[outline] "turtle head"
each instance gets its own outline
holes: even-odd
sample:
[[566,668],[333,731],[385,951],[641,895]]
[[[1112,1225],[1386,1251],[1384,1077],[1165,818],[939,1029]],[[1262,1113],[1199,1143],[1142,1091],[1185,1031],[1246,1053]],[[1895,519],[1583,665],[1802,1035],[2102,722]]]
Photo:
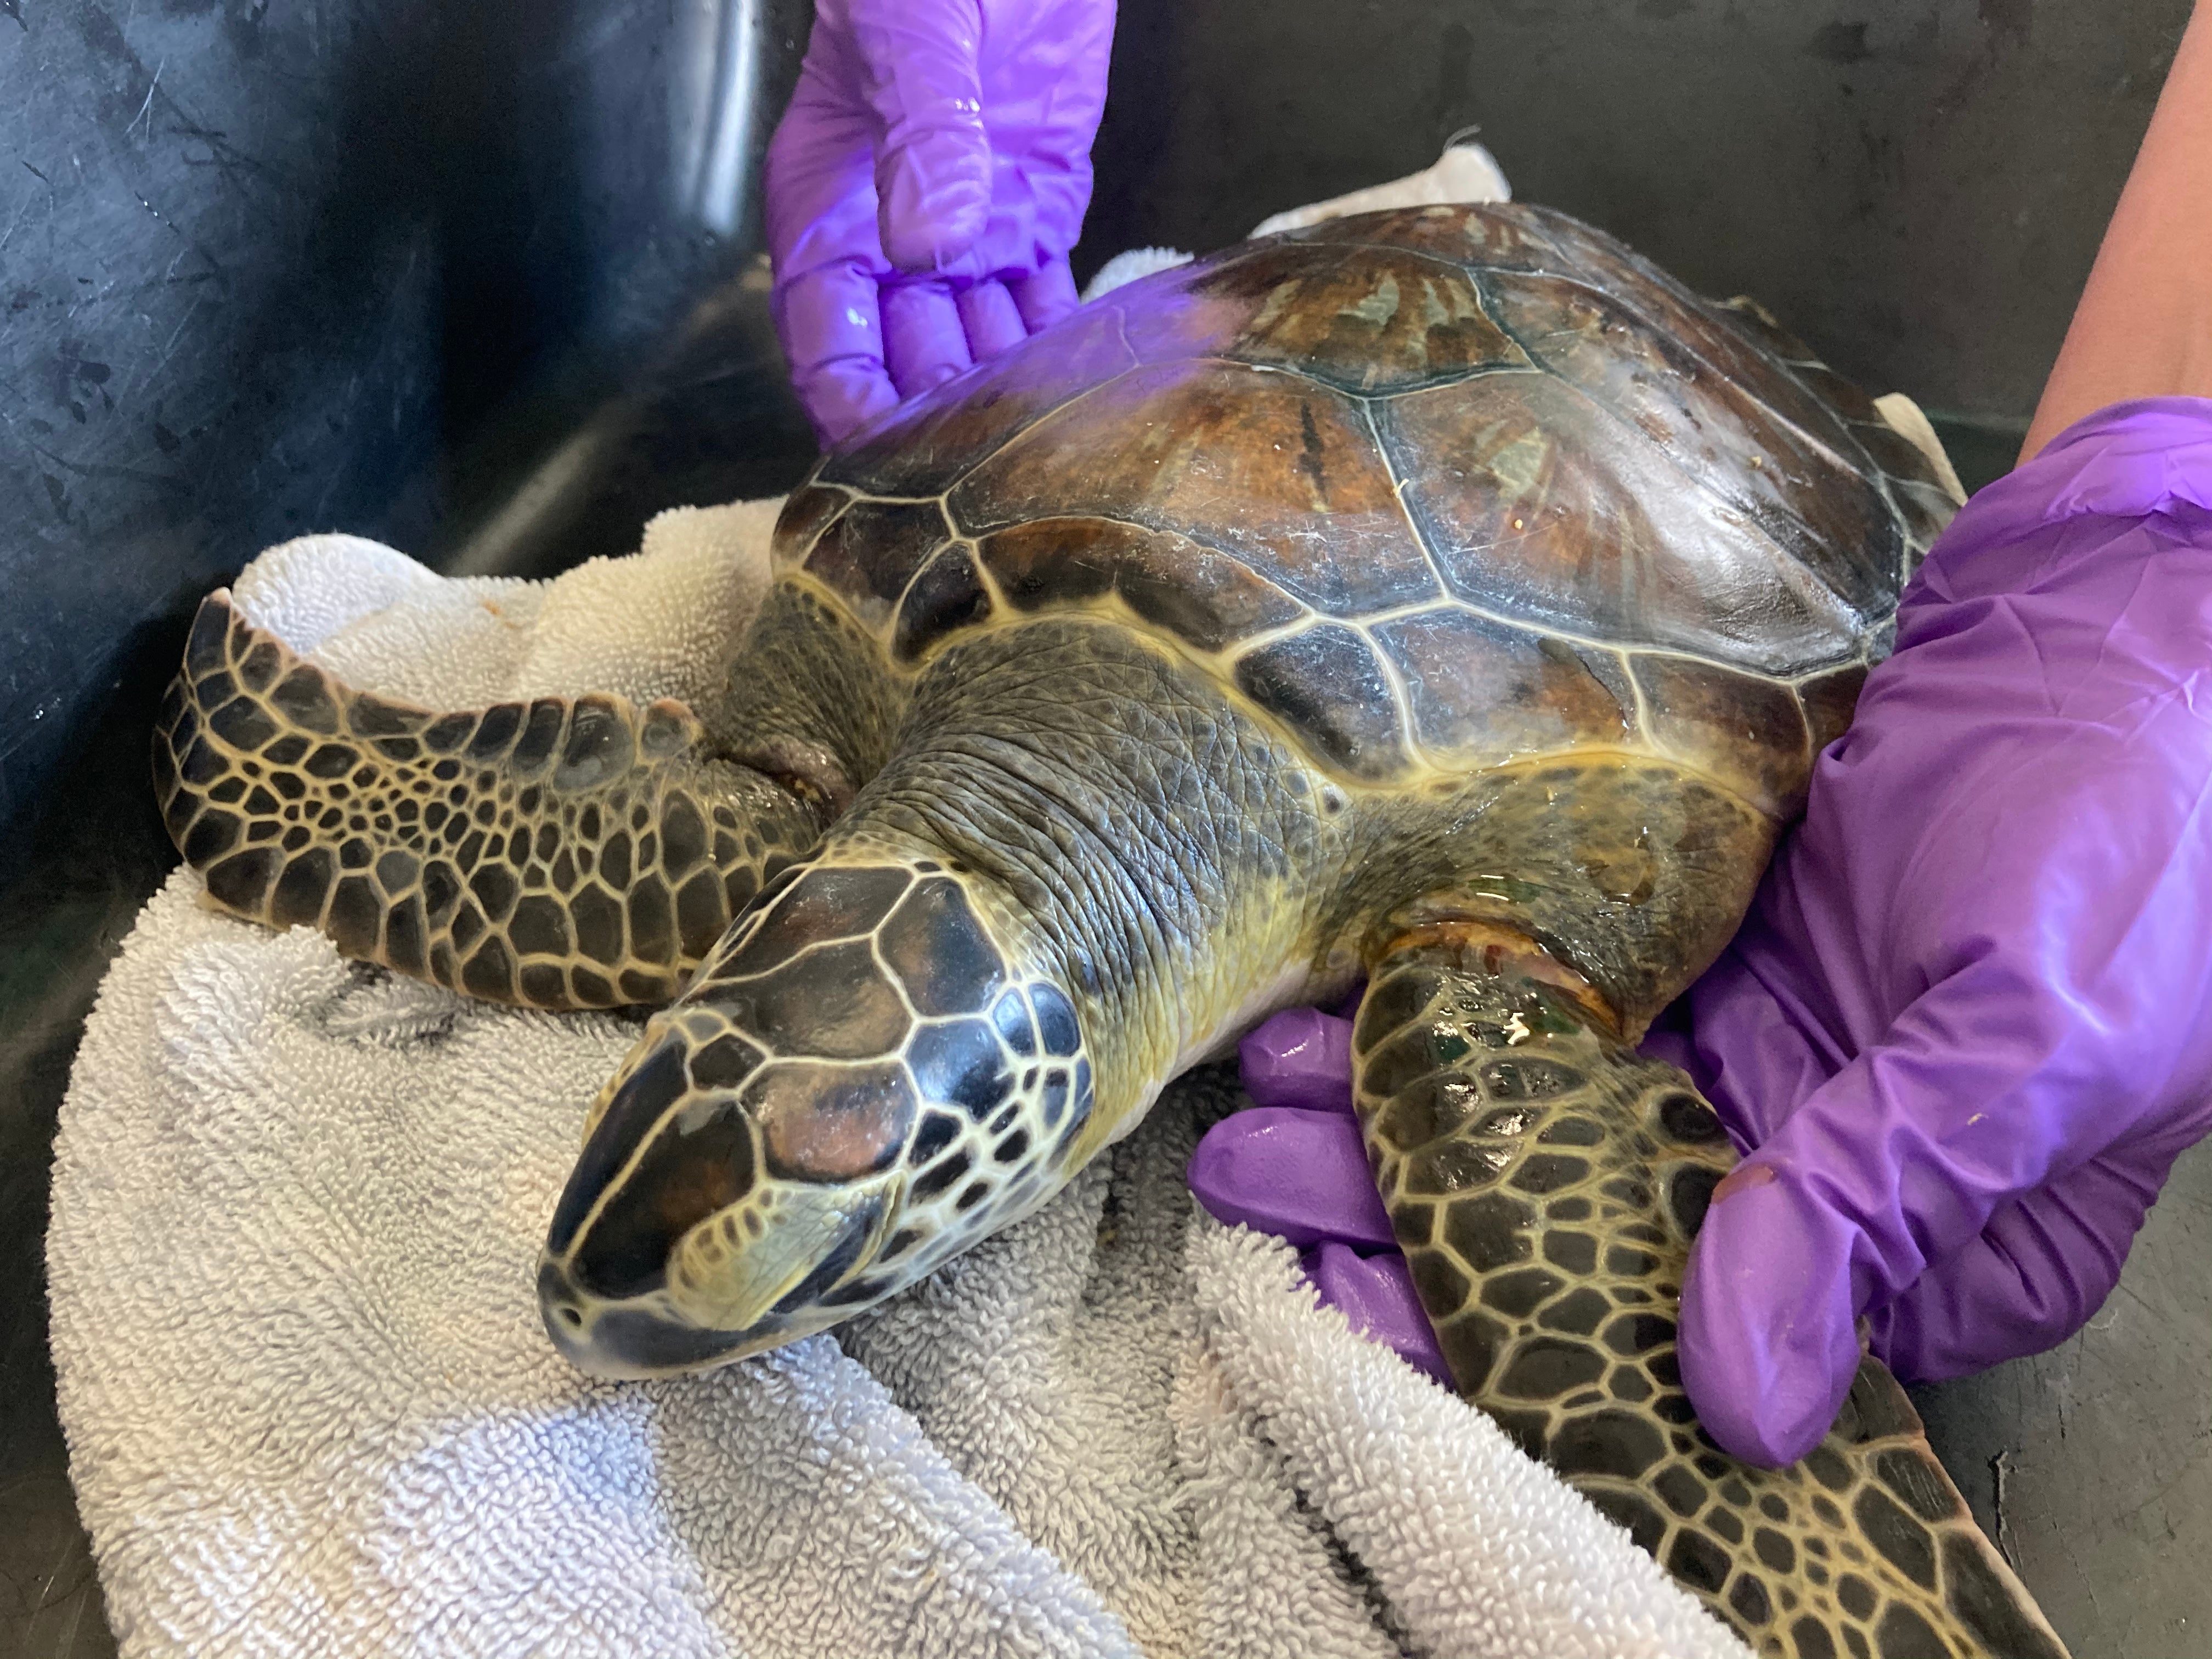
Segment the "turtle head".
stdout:
[[556,1346],[583,1370],[601,1376],[635,1376],[696,1370],[758,1352],[827,1328],[898,1291],[1056,1193],[1094,1148],[1092,1068],[1073,1001],[1049,974],[1033,969],[1014,914],[977,875],[941,858],[859,859],[852,848],[840,860],[800,866],[766,889],[706,961],[683,998],[657,1016],[592,1111],[583,1149],[553,1217],[538,1277],[542,1314]]

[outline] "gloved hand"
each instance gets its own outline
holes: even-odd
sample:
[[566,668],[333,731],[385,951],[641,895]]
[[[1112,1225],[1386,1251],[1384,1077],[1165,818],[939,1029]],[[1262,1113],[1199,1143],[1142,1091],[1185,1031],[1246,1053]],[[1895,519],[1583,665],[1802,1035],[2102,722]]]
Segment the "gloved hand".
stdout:
[[1311,1008],[1279,1013],[1243,1039],[1239,1053],[1243,1082],[1256,1104],[1218,1124],[1202,1139],[1189,1166],[1188,1181],[1201,1205],[1218,1218],[1283,1237],[1302,1250],[1302,1266],[1325,1302],[1343,1310],[1354,1329],[1393,1348],[1410,1363],[1449,1385],[1449,1376],[1370,1177],[1352,1105],[1349,1021]]
[[774,273],[773,313],[799,398],[825,445],[834,446],[886,410],[1063,317],[1078,301],[1066,257],[1078,235],[1091,190],[1090,150],[1103,107],[1114,0],[820,0],[796,92],[769,147],[765,219]]
[[2166,398],[2119,404],[2083,420],[1963,508],[1905,595],[1896,654],[1870,676],[1850,729],[1818,763],[1804,822],[1784,846],[1734,945],[1684,1000],[1689,1041],[1666,1055],[1689,1071],[1750,1155],[1716,1192],[1686,1274],[1680,1346],[1685,1383],[1709,1433],[1741,1456],[1776,1463],[1802,1456],[1834,1419],[1856,1363],[1856,1318],[1869,1315],[1874,1349],[1904,1378],[1941,1379],[2047,1347],[2075,1331],[2104,1301],[2175,1157],[2212,1129],[2212,399]]
[[[1832,1422],[1856,1367],[1863,1314],[1877,1353],[1905,1378],[1947,1377],[2048,1346],[2077,1329],[2104,1299],[2174,1158],[2212,1128],[2212,401],[2173,398],[2116,406],[2080,423],[1963,509],[1900,606],[1899,652],[1870,678],[1852,727],[1820,761],[1805,821],[1785,842],[1736,940],[1643,1045],[1691,1073],[1748,1157],[1717,1190],[1689,1265],[1680,1333],[1684,1380],[1707,1431],[1739,1456],[1775,1464],[1802,1457]],[[1304,1224],[1301,1241],[1359,1238],[1343,1170],[1366,1170],[1356,1134],[1310,1139],[1294,1182],[1246,1155],[1261,1139],[1238,1114],[1201,1142],[1191,1176],[1202,1203],[1225,1219]],[[1348,1091],[1348,1050],[1290,1045],[1309,1097],[1324,1073]],[[1412,1303],[1401,1262],[1373,1252],[1360,1270]],[[1282,1016],[1248,1040],[1268,1060]]]

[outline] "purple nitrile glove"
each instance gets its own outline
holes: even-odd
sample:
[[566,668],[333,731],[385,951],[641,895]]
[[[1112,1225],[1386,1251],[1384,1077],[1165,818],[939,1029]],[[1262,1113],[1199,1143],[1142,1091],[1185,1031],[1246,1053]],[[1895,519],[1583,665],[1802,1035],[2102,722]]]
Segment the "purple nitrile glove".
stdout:
[[1674,1051],[1750,1153],[1717,1192],[1686,1275],[1680,1346],[1684,1380],[1707,1431],[1740,1456],[1778,1464],[1803,1455],[1833,1420],[1856,1364],[1856,1318],[1869,1315],[1875,1350],[1906,1379],[1948,1377],[2051,1346],[2076,1330],[2104,1300],[2175,1157],[2212,1128],[2212,400],[2171,398],[2118,405],[2081,422],[1963,509],[1903,599],[1897,654],[1870,675],[1851,727],[1819,761],[1804,822],[1784,845],[1736,940],[1679,1008]]
[[[1802,1456],[1833,1420],[1857,1361],[1856,1316],[1867,1315],[1875,1352],[1906,1379],[1950,1376],[2052,1345],[2079,1328],[2104,1299],[2174,1158],[2212,1128],[2212,817],[2199,806],[2212,792],[2212,401],[2174,398],[2121,405],[2082,422],[1964,509],[1900,606],[1899,652],[1871,677],[1851,730],[1821,757],[1804,822],[1785,842],[1736,940],[1643,1045],[1691,1073],[1749,1156],[1718,1191],[1690,1263],[1680,1338],[1686,1383],[1708,1431],[1740,1456],[1778,1464]],[[1243,1113],[1209,1133],[1192,1169],[1201,1201],[1218,1215],[1273,1214],[1351,1237],[1345,1212],[1254,1206],[1237,1180]],[[1350,1065],[1310,1035],[1267,1042],[1247,1075],[1268,1076],[1287,1052],[1312,1057],[1299,1086],[1315,1098]],[[1403,1261],[1378,1251],[1362,1271],[1405,1289]],[[1365,1165],[1354,1139],[1337,1156]]]
[[1216,1125],[1200,1142],[1189,1165],[1188,1180],[1200,1203],[1219,1220],[1276,1234],[1304,1249],[1302,1266],[1324,1302],[1344,1312],[1353,1329],[1395,1350],[1414,1366],[1448,1383],[1448,1373],[1372,1182],[1352,1111],[1349,1021],[1308,1008],[1279,1013],[1247,1036],[1239,1046],[1242,1077],[1256,1105]]
[[1078,302],[1066,255],[1076,241],[1091,190],[1091,148],[1103,107],[1114,0],[820,0],[797,88],[770,143],[766,165],[766,228],[774,270],[773,313],[800,400],[825,445],[834,446],[886,410],[1064,317]]

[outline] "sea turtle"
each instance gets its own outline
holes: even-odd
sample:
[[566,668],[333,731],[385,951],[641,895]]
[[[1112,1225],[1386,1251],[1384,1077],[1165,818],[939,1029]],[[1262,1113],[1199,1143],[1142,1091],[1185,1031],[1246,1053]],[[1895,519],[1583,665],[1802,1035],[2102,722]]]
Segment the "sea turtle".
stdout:
[[1736,928],[1772,847],[1889,635],[1899,586],[1954,506],[1932,461],[1753,304],[1704,301],[1608,237],[1551,210],[1482,205],[1366,215],[1250,243],[1125,289],[941,388],[817,470],[789,500],[775,537],[775,580],[711,708],[588,696],[438,714],[349,690],[210,596],[160,721],[156,777],[170,829],[217,903],[256,921],[319,926],[343,952],[478,996],[552,1009],[665,1003],[598,1103],[550,1225],[538,1288],[552,1340],[586,1371],[626,1377],[710,1367],[835,1325],[1045,1202],[1188,1067],[1277,1008],[1369,986],[1355,1030],[1358,1107],[1376,1176],[1458,1385],[1765,1651],[1804,1658],[2060,1655],[2060,1644],[1972,1521],[1894,1381],[1869,1359],[1834,1434],[1805,1463],[1775,1473],[1730,1461],[1698,1431],[1673,1356],[1681,1265],[1731,1145],[1687,1079],[1630,1046]]

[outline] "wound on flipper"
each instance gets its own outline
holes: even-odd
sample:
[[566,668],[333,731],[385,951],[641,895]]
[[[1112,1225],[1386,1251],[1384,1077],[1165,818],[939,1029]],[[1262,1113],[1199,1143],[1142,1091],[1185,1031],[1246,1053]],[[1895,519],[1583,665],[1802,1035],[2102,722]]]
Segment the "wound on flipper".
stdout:
[[1715,1187],[1736,1158],[1720,1121],[1680,1071],[1645,1059],[1599,1029],[1572,996],[1462,945],[1427,943],[1396,951],[1378,965],[1354,1029],[1356,1103],[1371,1164],[1419,1296],[1461,1393],[1578,1490],[1763,1655],[1822,1659],[2063,1659],[2065,1649],[1985,1537],[1931,1450],[1909,1400],[1880,1362],[1865,1358],[1834,1430],[1803,1462],[1776,1472],[1729,1458],[1699,1429],[1680,1382],[1674,1339],[1683,1267]]
[[556,1009],[665,1001],[761,885],[814,842],[819,826],[798,799],[750,770],[700,756],[698,721],[672,700],[640,710],[619,696],[548,698],[442,714],[352,690],[246,619],[220,589],[203,603],[155,732],[153,761],[158,797],[172,837],[219,908],[271,927],[316,926],[345,954],[489,1000]]

